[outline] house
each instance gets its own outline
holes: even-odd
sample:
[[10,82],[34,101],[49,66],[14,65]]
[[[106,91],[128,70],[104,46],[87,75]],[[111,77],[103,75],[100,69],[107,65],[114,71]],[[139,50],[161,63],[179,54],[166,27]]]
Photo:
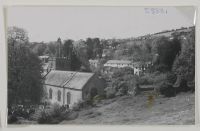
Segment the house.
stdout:
[[135,63],[130,62],[132,61],[124,60],[111,60],[107,61],[104,65],[104,67],[103,72],[107,74],[111,74],[112,76],[114,69],[112,68],[123,68],[128,67],[134,69],[134,74],[136,75],[140,75],[142,70],[141,69],[139,65]]
[[100,64],[99,60],[93,60],[91,59],[89,60],[90,66],[97,68]]
[[146,70],[152,66],[152,62],[151,61],[147,61],[145,62],[133,62],[134,72],[134,74],[140,75],[141,73],[146,71]]
[[63,105],[67,105],[71,107],[76,103],[80,102],[81,101],[90,99],[97,95],[102,95],[104,92],[105,83],[103,79],[99,78],[93,73],[76,72],[72,71],[67,71],[51,70],[45,77],[44,84],[44,88],[46,92],[45,98],[45,102],[49,103],[51,104],[56,103],[62,106]]
[[133,69],[134,69],[134,73],[135,75],[139,75],[148,68],[152,65],[151,62],[134,62],[126,60],[111,60],[107,61],[104,65],[104,67],[103,72],[107,74],[109,73],[112,74],[112,69],[110,68],[122,68],[129,67]]
[[139,75],[140,75],[143,70],[141,63],[142,62],[134,62],[133,65],[134,70],[134,74]]
[[49,59],[49,56],[39,56],[39,58],[43,63],[47,63]]

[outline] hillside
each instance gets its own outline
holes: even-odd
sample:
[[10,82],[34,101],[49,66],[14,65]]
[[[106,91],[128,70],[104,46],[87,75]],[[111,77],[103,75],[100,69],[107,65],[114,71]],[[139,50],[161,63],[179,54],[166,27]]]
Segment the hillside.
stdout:
[[148,125],[152,124],[159,125],[165,124],[172,125],[183,125],[181,124],[188,125],[195,124],[195,97],[194,93],[181,93],[175,97],[167,98],[160,96],[156,97],[151,107],[148,102],[148,94],[141,94],[135,97],[131,96],[124,96],[102,101],[95,107],[87,109],[83,109],[79,112],[79,116],[77,119],[69,121],[64,121],[60,124],[117,124],[136,124],[138,125],[143,124]]

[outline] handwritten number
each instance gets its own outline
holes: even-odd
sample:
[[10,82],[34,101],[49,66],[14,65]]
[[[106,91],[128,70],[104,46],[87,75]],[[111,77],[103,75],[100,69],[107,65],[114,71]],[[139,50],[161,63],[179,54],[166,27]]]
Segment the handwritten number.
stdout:
[[144,8],[145,15],[146,14],[154,14],[152,15],[159,14],[167,14],[168,13],[166,9],[160,8]]

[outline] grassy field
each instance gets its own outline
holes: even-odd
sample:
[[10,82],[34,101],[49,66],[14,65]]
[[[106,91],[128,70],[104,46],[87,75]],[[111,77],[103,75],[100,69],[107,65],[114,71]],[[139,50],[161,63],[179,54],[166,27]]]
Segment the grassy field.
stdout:
[[87,109],[83,109],[79,112],[79,116],[77,119],[69,121],[64,121],[60,124],[110,124],[121,124],[128,125],[126,124],[145,125],[179,125],[184,124],[188,125],[195,124],[195,97],[194,93],[181,93],[174,97],[169,98],[165,98],[161,96],[157,96],[149,99],[149,95],[144,93],[134,97],[132,96],[127,96],[119,97],[102,101],[97,104],[96,107],[92,107]]

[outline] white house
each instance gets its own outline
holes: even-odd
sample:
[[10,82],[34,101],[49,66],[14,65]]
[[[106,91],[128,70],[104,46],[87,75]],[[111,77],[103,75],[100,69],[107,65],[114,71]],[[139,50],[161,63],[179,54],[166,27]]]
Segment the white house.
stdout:
[[[141,64],[141,62],[133,62],[126,60],[111,60],[107,61],[104,65],[105,68],[109,67],[116,68],[122,68],[129,67],[133,69],[134,69],[134,74],[136,75],[140,75],[142,71],[143,71],[147,68],[149,67],[147,66],[146,65],[146,64]],[[107,69],[104,69],[104,72],[108,73],[109,71]],[[148,65],[148,63],[147,64]]]
[[45,77],[44,86],[45,92],[46,90],[45,102],[52,103],[50,104],[56,103],[60,105],[69,105],[69,107],[72,107],[74,104],[79,102],[80,101],[86,100],[91,98],[95,96],[96,95],[102,95],[104,90],[105,85],[104,80],[103,80],[99,78],[93,73],[85,73],[81,72],[67,71],[51,70]]

